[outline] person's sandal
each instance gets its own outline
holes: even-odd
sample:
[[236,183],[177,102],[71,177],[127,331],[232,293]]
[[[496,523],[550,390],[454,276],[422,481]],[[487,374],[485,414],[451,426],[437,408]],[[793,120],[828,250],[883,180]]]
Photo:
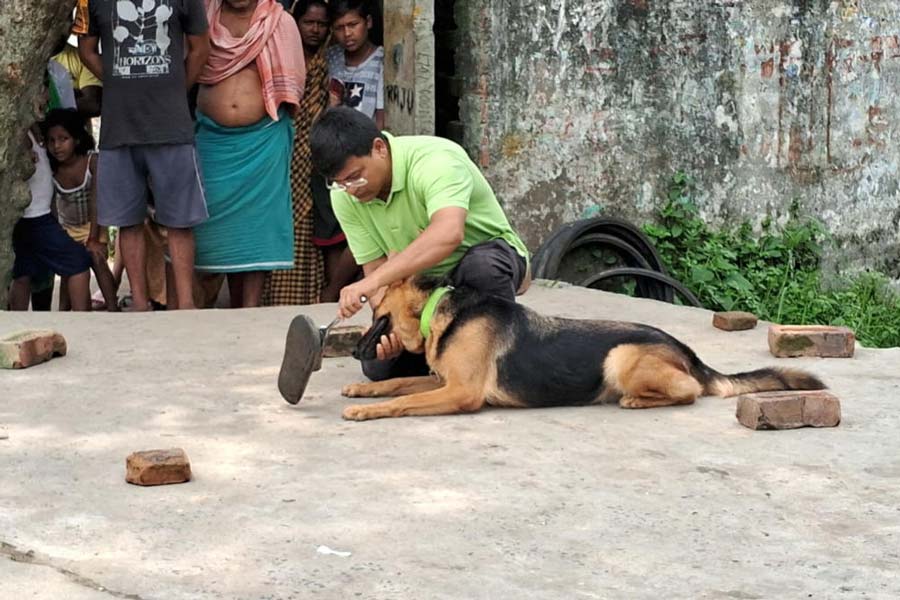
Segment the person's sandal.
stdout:
[[107,309],[106,302],[101,291],[97,290],[91,297],[91,303],[92,311],[98,311]]
[[322,358],[322,343],[320,330],[316,326],[310,317],[300,314],[292,320],[287,333],[283,360],[278,378],[278,389],[285,401],[293,405],[297,404],[303,396],[312,372],[317,371],[321,368]]

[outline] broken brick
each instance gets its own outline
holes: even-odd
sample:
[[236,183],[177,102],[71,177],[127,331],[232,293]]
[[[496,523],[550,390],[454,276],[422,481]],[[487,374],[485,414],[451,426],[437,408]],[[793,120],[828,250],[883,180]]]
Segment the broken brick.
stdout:
[[737,331],[753,329],[757,326],[758,318],[753,314],[748,312],[736,311],[730,311],[728,312],[718,312],[713,315],[713,324],[716,328],[727,331]]
[[812,357],[835,358],[848,358],[853,356],[855,348],[855,333],[847,327],[831,326],[821,326],[771,325],[768,332],[768,341],[770,352],[777,357]]
[[323,356],[327,358],[352,356],[352,352],[368,329],[366,326],[360,326],[352,325],[336,327],[330,330],[323,343]]
[[766,392],[741,395],[737,399],[736,417],[742,425],[755,430],[778,429],[791,429],[809,426],[814,427],[833,427],[839,425],[841,418],[840,402],[834,395],[823,389],[813,391],[788,391]]
[[13,369],[25,368],[48,361],[57,356],[64,356],[67,352],[67,344],[65,338],[60,334],[52,330],[30,330],[13,334],[0,339],[0,368]]
[[189,460],[184,450],[179,448],[171,449],[150,450],[135,452],[128,456],[126,460],[126,481],[133,484],[147,486],[181,483],[191,480],[191,469]]

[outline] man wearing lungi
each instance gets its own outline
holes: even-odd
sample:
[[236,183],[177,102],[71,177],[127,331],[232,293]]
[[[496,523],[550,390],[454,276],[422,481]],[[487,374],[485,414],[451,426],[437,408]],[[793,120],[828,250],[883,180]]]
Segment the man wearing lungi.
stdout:
[[227,273],[232,307],[259,306],[266,272],[293,266],[293,229],[289,169],[294,133],[291,117],[299,104],[305,81],[305,68],[300,35],[294,21],[276,0],[207,0],[207,17],[210,26],[211,52],[199,79],[201,86],[198,97],[196,141],[207,197],[209,220],[196,229],[196,269],[201,272]]

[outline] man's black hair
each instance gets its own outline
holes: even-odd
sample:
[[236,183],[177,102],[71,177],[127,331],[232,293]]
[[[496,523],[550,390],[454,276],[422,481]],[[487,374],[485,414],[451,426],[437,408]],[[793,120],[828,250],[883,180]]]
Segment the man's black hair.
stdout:
[[329,4],[329,19],[333,22],[348,13],[355,11],[364,19],[368,17],[373,16],[373,12],[370,0],[331,0]]
[[325,111],[313,125],[310,135],[311,160],[314,168],[325,178],[332,179],[344,166],[349,158],[366,156],[370,154],[375,139],[380,138],[387,141],[385,136],[376,126],[373,120],[357,110],[347,107],[334,107]]
[[298,0],[293,9],[292,14],[295,21],[299,21],[311,6],[320,6],[324,8],[329,16],[329,22],[330,20],[330,10],[328,0]]

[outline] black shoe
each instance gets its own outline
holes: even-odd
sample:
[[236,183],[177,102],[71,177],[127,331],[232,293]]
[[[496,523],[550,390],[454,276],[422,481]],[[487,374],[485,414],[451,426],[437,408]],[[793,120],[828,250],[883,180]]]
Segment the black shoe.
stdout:
[[322,348],[320,332],[310,317],[303,315],[299,315],[292,320],[287,333],[284,355],[278,379],[278,388],[283,398],[290,404],[297,404],[301,399],[307,386],[311,373],[320,369],[322,360]]

